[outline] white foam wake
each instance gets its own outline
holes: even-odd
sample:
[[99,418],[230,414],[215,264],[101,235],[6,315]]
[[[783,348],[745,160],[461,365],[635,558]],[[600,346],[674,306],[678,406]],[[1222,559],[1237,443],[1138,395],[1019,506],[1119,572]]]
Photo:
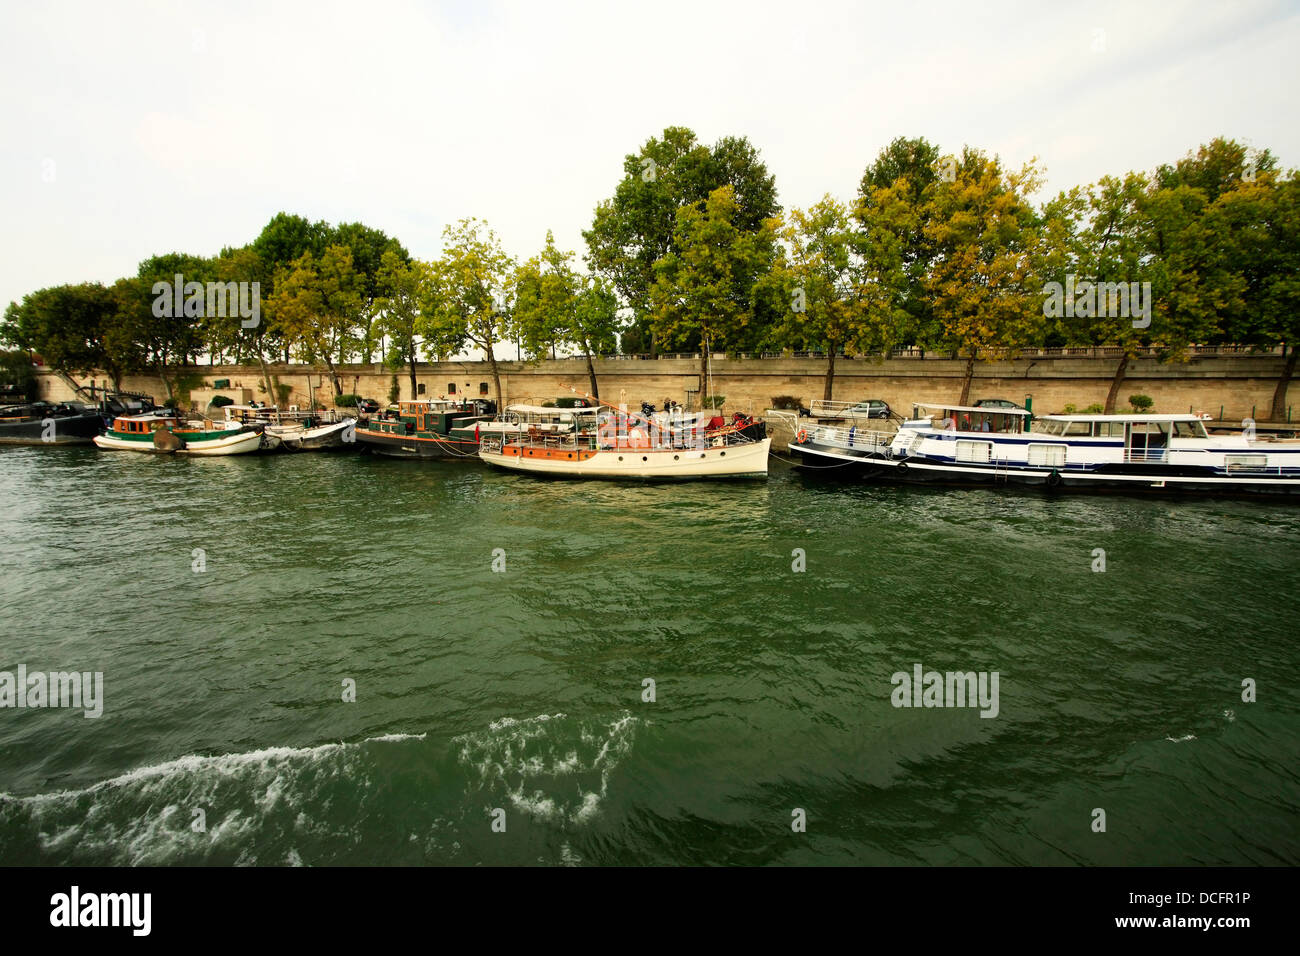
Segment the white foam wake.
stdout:
[[465,734],[453,740],[459,746],[458,759],[468,774],[467,794],[485,793],[495,799],[502,796],[515,808],[540,821],[581,824],[595,817],[608,793],[610,773],[631,750],[638,720],[626,712],[610,720],[571,721],[564,713],[521,719],[506,717],[491,722],[487,731]]
[[338,780],[348,780],[363,800],[370,765],[361,755],[367,746],[425,739],[425,735],[390,734],[350,743],[330,743],[306,748],[278,747],[218,755],[190,755],[137,769],[83,788],[18,797],[0,793],[0,833],[5,834],[5,862],[35,862],[30,855],[61,861],[137,865],[204,861],[301,865],[302,860],[292,841],[305,836],[337,836],[339,824],[316,817],[315,809],[338,796]]

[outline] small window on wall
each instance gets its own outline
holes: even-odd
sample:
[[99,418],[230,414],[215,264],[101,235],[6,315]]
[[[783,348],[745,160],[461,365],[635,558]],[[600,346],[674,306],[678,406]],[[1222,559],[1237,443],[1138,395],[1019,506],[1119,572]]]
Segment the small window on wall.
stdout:
[[426,387],[425,383],[417,383],[417,394],[422,395],[426,394]]
[[489,391],[488,383],[482,381],[479,385],[479,392],[482,397],[488,395]]
[[456,394],[456,387],[455,383],[448,383],[447,393],[448,395]]

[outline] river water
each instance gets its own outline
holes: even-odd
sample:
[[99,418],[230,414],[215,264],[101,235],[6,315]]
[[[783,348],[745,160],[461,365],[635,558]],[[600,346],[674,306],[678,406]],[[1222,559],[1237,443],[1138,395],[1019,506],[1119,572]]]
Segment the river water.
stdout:
[[[1282,503],[1061,497],[1003,491],[878,488],[805,477],[775,461],[768,481],[636,485],[545,480],[491,471],[474,462],[406,462],[347,454],[193,460],[72,448],[0,448],[0,670],[103,672],[102,717],[71,709],[0,708],[0,864],[1294,864],[1300,861],[1296,595],[1300,588],[1300,509]],[[900,707],[893,675],[924,671],[998,674],[996,707]]]

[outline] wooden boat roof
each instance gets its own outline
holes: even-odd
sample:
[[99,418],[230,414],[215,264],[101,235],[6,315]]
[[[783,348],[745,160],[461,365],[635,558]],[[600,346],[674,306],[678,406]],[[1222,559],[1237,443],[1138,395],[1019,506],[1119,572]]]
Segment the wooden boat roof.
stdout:
[[1057,414],[1036,416],[1040,420],[1074,422],[1123,422],[1130,423],[1153,422],[1188,422],[1205,420],[1200,415],[1189,413],[1152,414],[1130,413],[1128,414]]
[[965,406],[946,404],[932,404],[917,403],[912,407],[919,410],[923,409],[939,411],[965,412],[978,414],[997,415],[1028,416],[1032,413],[1024,409],[993,406]]

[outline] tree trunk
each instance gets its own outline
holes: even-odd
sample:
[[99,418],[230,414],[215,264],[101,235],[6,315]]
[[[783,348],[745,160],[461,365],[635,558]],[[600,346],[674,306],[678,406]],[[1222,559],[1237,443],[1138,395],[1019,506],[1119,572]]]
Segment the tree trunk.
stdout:
[[260,349],[258,351],[258,359],[263,378],[263,383],[269,401],[274,405],[278,405],[279,397],[276,393],[268,370]]
[[836,355],[836,349],[832,346],[829,355],[825,379],[823,400],[828,402],[832,400],[834,375],[835,375]]
[[976,357],[976,350],[972,349],[968,357],[964,373],[962,386],[959,398],[957,404],[965,406],[969,403],[971,383],[973,378],[973,373]]
[[1122,356],[1116,368],[1108,393],[1104,408],[1104,414],[1114,414],[1114,409],[1130,358],[1126,351]]
[[417,391],[416,354],[413,345],[408,355],[409,379],[411,391],[411,401],[417,400]]
[[499,413],[504,407],[502,400],[502,393],[499,372],[493,349],[489,347],[486,352],[494,382],[496,398],[497,409]]
[[591,355],[590,346],[586,347],[586,361],[592,396],[599,401],[599,395],[596,375]]
[[327,353],[324,357],[327,368],[329,372],[336,397],[343,395],[341,384],[336,373],[335,366]]
[[[1283,371],[1274,392],[1270,414],[1270,421],[1277,422],[1285,421],[1287,417],[1286,401],[1289,384],[1293,376],[1297,362],[1298,352],[1293,344],[1285,361]],[[1284,351],[1288,348],[1284,344]]]

